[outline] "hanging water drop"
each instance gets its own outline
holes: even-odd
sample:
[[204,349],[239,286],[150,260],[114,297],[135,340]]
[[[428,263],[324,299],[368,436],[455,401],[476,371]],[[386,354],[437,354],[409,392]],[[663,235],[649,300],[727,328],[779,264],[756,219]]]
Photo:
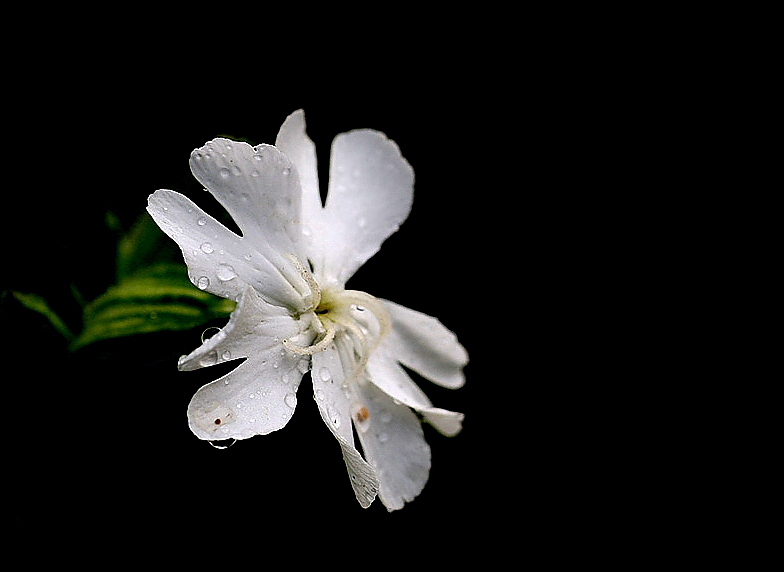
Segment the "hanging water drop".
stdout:
[[219,280],[224,281],[229,281],[235,278],[237,275],[233,267],[229,265],[225,264],[221,264],[218,269],[216,274]]

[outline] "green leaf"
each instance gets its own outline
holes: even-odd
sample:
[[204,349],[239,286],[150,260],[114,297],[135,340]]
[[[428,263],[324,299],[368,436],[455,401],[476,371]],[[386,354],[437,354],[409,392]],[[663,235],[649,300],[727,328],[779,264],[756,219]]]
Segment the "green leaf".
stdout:
[[188,280],[186,267],[182,264],[158,264],[138,271],[121,279],[119,283],[85,307],[84,330],[71,346],[74,350],[97,341],[131,335],[168,330],[186,330],[202,325],[215,318],[228,316],[236,307],[236,302],[223,299],[198,289]]
[[182,260],[179,250],[174,242],[163,233],[148,213],[144,212],[137,220],[133,226],[119,241],[117,249],[117,277],[118,281],[131,276],[149,266],[163,262],[173,262]]
[[59,332],[69,341],[73,340],[74,336],[63,320],[52,310],[44,298],[39,295],[19,292],[12,292],[15,298],[26,307],[41,314],[46,317],[55,328]]

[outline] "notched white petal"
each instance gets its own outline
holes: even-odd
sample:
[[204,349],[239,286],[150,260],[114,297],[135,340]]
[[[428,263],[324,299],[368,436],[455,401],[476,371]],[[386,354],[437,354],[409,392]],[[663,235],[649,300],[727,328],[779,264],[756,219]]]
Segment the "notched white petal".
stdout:
[[300,109],[289,115],[281,126],[274,145],[283,152],[294,164],[299,174],[303,195],[303,208],[309,200],[313,202],[307,208],[322,207],[319,189],[316,149],[314,143],[307,135],[304,111]]
[[311,376],[313,381],[314,397],[323,421],[338,442],[340,446],[355,496],[363,508],[367,508],[376,497],[379,487],[379,480],[374,470],[362,457],[354,445],[350,405],[353,388],[346,383],[346,375],[337,343],[323,352],[314,355]]
[[362,412],[363,422],[368,425],[358,433],[365,455],[377,474],[380,482],[379,497],[389,511],[399,509],[412,500],[422,491],[428,479],[431,461],[430,449],[424,438],[420,422],[408,407],[398,403],[371,384],[364,384],[359,387],[359,396],[365,408]]
[[251,238],[254,242],[269,245],[276,253],[290,253],[302,257],[296,245],[300,236],[301,187],[298,174],[292,162],[279,150],[273,146],[264,144],[253,147],[244,142],[217,138],[192,152],[190,162],[192,173],[225,208],[240,228],[244,237]]
[[[255,247],[261,246],[236,235],[215,219],[207,214],[184,195],[171,190],[158,190],[149,197],[147,210],[161,229],[179,245],[189,270],[189,278],[198,288],[222,297],[238,300],[247,287],[254,287],[268,302],[297,309],[302,305],[302,291],[306,291],[307,287],[289,258],[270,251],[265,254]],[[290,272],[295,278],[284,274],[282,268],[291,268]]]
[[244,439],[273,432],[285,426],[292,416],[297,404],[297,390],[303,375],[303,368],[299,356],[292,356],[278,347],[273,347],[254,355],[228,374],[200,388],[193,397],[188,408],[189,427],[198,438],[207,440]]
[[390,338],[391,350],[400,362],[436,384],[455,389],[464,385],[465,379],[462,369],[468,364],[468,355],[465,349],[459,342],[456,335],[435,318],[389,301],[383,300],[392,317],[393,323],[393,332]]
[[426,421],[441,433],[446,436],[451,437],[457,435],[462,429],[462,422],[464,419],[464,414],[450,411],[444,409],[431,407],[432,408],[423,408],[418,410]]
[[329,190],[323,214],[325,236],[314,244],[323,246],[321,252],[310,253],[317,272],[326,280],[343,286],[359,267],[378,251],[383,241],[397,230],[410,213],[413,197],[414,171],[402,155],[397,145],[380,132],[366,129],[339,134],[333,142],[331,156]]
[[397,356],[389,351],[395,347],[388,342],[370,357],[367,368],[369,378],[373,385],[395,401],[411,408],[422,415],[424,419],[445,436],[455,436],[462,428],[463,414],[433,407],[431,402],[406,372],[396,361]]
[[247,357],[257,352],[280,346],[282,340],[299,335],[302,325],[290,315],[286,309],[265,302],[253,288],[248,288],[240,299],[237,307],[231,315],[227,324],[216,334],[203,342],[201,346],[189,354],[180,358],[178,368],[182,371],[193,370],[214,365],[223,362]]

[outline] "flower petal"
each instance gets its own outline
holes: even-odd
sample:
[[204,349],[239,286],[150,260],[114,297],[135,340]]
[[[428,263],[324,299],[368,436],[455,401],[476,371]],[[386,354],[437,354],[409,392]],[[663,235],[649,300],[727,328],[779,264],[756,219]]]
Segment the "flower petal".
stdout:
[[316,148],[312,140],[307,136],[304,110],[300,109],[288,116],[282,125],[277,136],[275,146],[283,152],[293,163],[299,175],[302,189],[302,201],[303,221],[312,219],[314,211],[320,213],[322,206],[319,188]]
[[318,277],[325,281],[343,285],[363,263],[376,253],[385,239],[396,231],[409,214],[413,198],[414,173],[412,168],[402,156],[397,145],[382,133],[371,130],[356,130],[338,135],[333,142],[331,156],[329,190],[324,210],[324,230],[315,243],[318,247],[317,251],[309,253]]
[[419,494],[428,480],[431,458],[430,449],[424,438],[420,422],[408,407],[398,404],[391,398],[372,384],[366,383],[359,386],[361,413],[353,418],[366,457],[377,473],[380,482],[379,497],[389,511],[400,509]]
[[429,399],[397,362],[396,357],[391,351],[391,345],[387,342],[373,352],[367,364],[367,374],[372,384],[395,401],[413,409],[422,415],[424,419],[445,436],[453,436],[461,431],[464,414],[433,407]]
[[301,188],[299,177],[290,160],[279,150],[273,146],[263,144],[253,148],[245,142],[217,138],[192,152],[190,162],[192,173],[230,214],[241,230],[244,237],[249,238],[255,244],[264,244],[277,253],[288,253],[303,257],[297,245],[300,235]]
[[435,318],[383,299],[393,318],[393,331],[390,336],[391,351],[400,362],[436,384],[453,389],[461,387],[466,381],[461,369],[468,363],[468,353],[458,341],[456,335],[445,327]]
[[288,116],[282,125],[277,136],[275,145],[290,159],[298,172],[302,187],[301,216],[302,223],[301,228],[303,236],[299,239],[307,254],[323,249],[325,245],[319,245],[314,242],[329,236],[329,229],[324,228],[323,206],[319,189],[316,148],[313,142],[306,133],[305,116],[303,110],[298,110]]
[[344,361],[348,354],[341,351],[337,342],[324,351],[314,355],[311,376],[313,381],[314,397],[323,421],[338,441],[341,448],[352,486],[356,497],[362,507],[367,508],[376,497],[379,487],[378,478],[373,469],[362,457],[354,445],[350,408],[351,396],[351,389],[347,383],[347,376]]
[[[252,352],[239,348],[239,353],[250,353],[250,357],[230,373],[200,388],[193,397],[188,408],[189,427],[198,438],[207,440],[242,439],[278,430],[283,427],[291,417],[297,404],[296,392],[303,375],[307,370],[308,360],[286,350],[281,340],[290,332],[296,331],[296,327],[281,329],[279,320],[261,322],[255,330],[257,344]],[[216,355],[228,351],[221,348],[230,346],[233,335],[250,325],[245,316],[240,315],[234,323],[231,331],[215,344],[211,345],[212,338],[193,354]]]
[[[197,287],[222,297],[238,300],[249,286],[254,287],[269,303],[299,309],[303,309],[303,298],[301,292],[292,283],[298,286],[302,279],[297,272],[290,269],[286,276],[282,275],[279,264],[293,267],[292,260],[281,261],[278,256],[268,256],[256,249],[248,239],[236,235],[212,217],[208,215],[184,195],[170,190],[158,190],[149,197],[147,210],[160,228],[178,244],[189,269],[189,277]],[[298,275],[293,280],[291,274]],[[303,285],[307,293],[307,285]]]
[[[180,371],[188,371],[210,366],[232,360],[245,358],[274,347],[279,353],[282,340],[299,336],[302,329],[299,322],[292,317],[286,309],[266,303],[253,288],[248,288],[241,298],[237,307],[231,315],[227,324],[216,334],[203,342],[201,346],[186,356],[182,356],[177,364]],[[306,356],[302,356],[302,363],[297,367],[304,372],[308,370],[310,359]],[[309,333],[309,339],[301,340],[306,346],[312,341],[313,333]]]

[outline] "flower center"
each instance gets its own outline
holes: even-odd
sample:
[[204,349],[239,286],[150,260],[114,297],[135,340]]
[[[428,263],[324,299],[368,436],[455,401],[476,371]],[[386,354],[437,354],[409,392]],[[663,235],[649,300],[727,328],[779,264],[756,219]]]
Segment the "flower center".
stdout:
[[300,314],[300,319],[310,319],[309,325],[315,333],[314,343],[308,346],[302,346],[289,339],[283,340],[284,346],[294,353],[310,355],[326,350],[339,334],[352,344],[358,361],[358,371],[363,368],[370,354],[391,330],[392,324],[391,316],[381,301],[365,292],[331,288],[322,290],[310,271],[298,260],[292,257],[296,266],[310,287],[311,292],[308,297],[310,304],[308,308]]

